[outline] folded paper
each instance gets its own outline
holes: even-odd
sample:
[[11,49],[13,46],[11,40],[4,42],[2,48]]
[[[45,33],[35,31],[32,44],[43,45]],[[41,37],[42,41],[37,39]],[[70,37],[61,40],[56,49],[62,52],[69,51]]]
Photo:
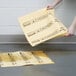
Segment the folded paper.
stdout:
[[67,34],[67,29],[61,22],[61,21],[56,18],[54,14],[54,9],[50,10],[46,10],[46,8],[39,10],[35,12],[29,14],[19,18],[20,25],[26,37],[26,38],[31,45],[34,46],[39,45],[37,44],[43,43],[43,42],[56,37],[64,35],[66,32]]
[[25,51],[27,52],[23,51],[20,51],[16,52],[10,52],[4,53],[0,53],[0,67],[10,67],[19,66],[30,65],[28,66],[32,65],[36,65],[47,64],[54,64],[54,62],[42,51],[29,51],[31,52]]

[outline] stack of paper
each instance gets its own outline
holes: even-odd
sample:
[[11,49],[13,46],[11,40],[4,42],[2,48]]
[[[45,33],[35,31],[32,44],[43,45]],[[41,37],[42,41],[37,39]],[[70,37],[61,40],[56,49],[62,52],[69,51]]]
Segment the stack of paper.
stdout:
[[57,19],[54,15],[54,10],[53,9],[51,10],[46,10],[46,8],[44,9],[42,9],[38,11],[32,13],[19,18],[19,21],[22,29],[29,43],[33,46],[35,46],[41,43],[43,43],[43,42],[56,37],[63,35],[66,33],[67,33],[67,28],[60,22],[61,21]]
[[0,53],[0,67],[8,67],[19,66],[30,65],[34,65],[47,64],[54,64],[54,62],[49,58],[47,56],[43,51],[32,51],[30,52],[26,51],[28,52],[23,51],[20,51],[16,52],[12,52],[4,53]]

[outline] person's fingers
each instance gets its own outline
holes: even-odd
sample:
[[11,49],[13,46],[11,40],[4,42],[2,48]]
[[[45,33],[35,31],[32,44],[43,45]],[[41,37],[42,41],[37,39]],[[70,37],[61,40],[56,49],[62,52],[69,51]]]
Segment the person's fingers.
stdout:
[[64,35],[65,37],[74,36],[74,34],[68,33]]
[[49,6],[48,4],[47,9],[48,10],[53,9],[53,6]]

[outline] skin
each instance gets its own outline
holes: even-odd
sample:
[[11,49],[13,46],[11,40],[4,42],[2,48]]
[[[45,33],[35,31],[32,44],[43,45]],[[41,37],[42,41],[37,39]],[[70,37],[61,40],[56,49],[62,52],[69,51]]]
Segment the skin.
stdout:
[[52,4],[47,6],[47,8],[48,10],[53,9],[63,0],[55,0]]
[[[76,17],[75,17],[72,23],[68,29],[68,33],[64,36],[73,36],[75,32],[76,28]],[[47,10],[54,9],[57,5],[63,1],[64,0],[55,0],[53,3],[47,6]]]

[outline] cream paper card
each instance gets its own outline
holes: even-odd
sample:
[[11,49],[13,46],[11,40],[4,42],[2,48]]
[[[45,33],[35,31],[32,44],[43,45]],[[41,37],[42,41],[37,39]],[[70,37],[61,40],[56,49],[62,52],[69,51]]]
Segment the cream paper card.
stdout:
[[60,20],[57,19],[54,15],[54,9],[50,10],[46,10],[46,8],[39,10],[35,12],[29,14],[19,18],[20,25],[26,37],[26,38],[31,45],[34,46],[39,45],[37,44],[43,43],[43,42],[56,37],[64,35],[66,32],[67,34],[67,28],[62,24]]
[[19,66],[30,65],[28,66],[32,65],[36,65],[49,64],[54,64],[54,62],[42,51],[29,51],[31,52],[25,51],[27,52],[23,51],[20,51],[16,52],[10,52],[4,53],[0,53],[0,67],[10,67]]

